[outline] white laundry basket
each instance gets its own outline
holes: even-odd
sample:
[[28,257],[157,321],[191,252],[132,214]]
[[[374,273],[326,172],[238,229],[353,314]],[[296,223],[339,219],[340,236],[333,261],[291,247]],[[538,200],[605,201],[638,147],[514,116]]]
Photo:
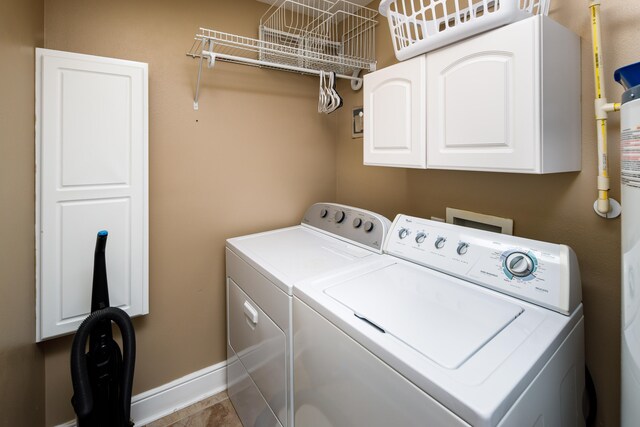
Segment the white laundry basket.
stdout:
[[550,0],[382,0],[379,7],[380,13],[387,17],[395,52],[397,59],[401,61],[438,48],[478,33],[521,20],[537,14],[548,14]]

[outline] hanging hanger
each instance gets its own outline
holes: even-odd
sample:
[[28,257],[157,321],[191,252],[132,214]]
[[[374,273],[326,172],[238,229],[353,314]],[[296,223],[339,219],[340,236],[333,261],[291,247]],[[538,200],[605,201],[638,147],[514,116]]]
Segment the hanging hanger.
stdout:
[[336,89],[336,72],[326,72],[320,69],[319,74],[319,89],[318,112],[328,114],[343,106],[343,101]]
[[334,111],[339,108],[343,106],[343,101],[336,89],[336,74],[335,72],[331,72],[330,77],[330,89],[333,95],[334,102],[335,104],[335,108],[331,111]]
[[326,96],[324,88],[324,82],[325,78],[323,70],[320,70],[319,76],[319,92],[318,109],[318,113],[324,113],[325,111],[325,100]]

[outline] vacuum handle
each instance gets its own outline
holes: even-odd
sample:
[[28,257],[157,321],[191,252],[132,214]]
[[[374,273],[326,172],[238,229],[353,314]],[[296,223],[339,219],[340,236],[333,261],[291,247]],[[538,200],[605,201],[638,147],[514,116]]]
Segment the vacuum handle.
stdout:
[[109,299],[107,279],[106,268],[106,258],[105,256],[108,231],[102,230],[97,233],[94,257],[93,284],[92,285],[91,311],[93,312],[110,306]]

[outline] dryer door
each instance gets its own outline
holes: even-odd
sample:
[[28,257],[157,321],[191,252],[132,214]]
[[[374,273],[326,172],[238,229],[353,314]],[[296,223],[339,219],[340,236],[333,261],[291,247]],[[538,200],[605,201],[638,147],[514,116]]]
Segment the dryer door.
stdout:
[[228,278],[228,322],[229,344],[261,393],[264,399],[283,425],[288,425],[287,420],[286,344],[286,335],[235,282]]

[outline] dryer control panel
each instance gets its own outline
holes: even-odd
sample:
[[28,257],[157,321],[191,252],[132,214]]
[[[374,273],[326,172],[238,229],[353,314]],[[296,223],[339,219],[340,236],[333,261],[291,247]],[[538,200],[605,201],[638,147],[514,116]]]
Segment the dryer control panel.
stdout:
[[316,203],[309,208],[303,218],[301,225],[310,227],[338,238],[381,253],[385,237],[389,230],[391,221],[379,214],[362,209],[334,203]]
[[389,254],[445,273],[568,315],[580,304],[582,298],[580,275],[576,255],[570,247],[449,224],[400,214],[396,218],[385,242],[384,251]]

